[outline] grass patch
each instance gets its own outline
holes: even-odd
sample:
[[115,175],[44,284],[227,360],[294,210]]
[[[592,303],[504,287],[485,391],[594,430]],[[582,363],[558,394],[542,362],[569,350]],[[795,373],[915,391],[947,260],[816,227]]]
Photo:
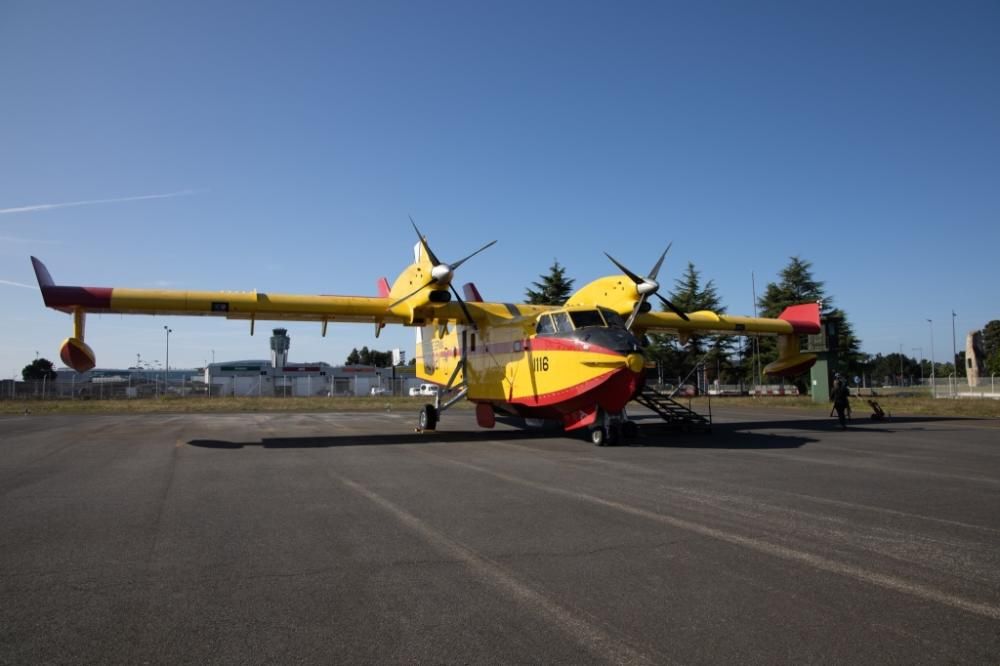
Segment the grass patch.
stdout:
[[[396,411],[416,414],[423,404],[434,402],[427,398],[389,397],[311,397],[307,398],[251,397],[242,398],[163,397],[156,399],[110,400],[0,400],[0,414],[23,414],[27,408],[33,414],[123,414],[296,412],[373,412]],[[919,397],[876,396],[877,400],[885,411],[896,416],[928,416],[986,418],[1000,418],[1000,400],[984,399],[938,399]],[[739,407],[759,410],[776,409],[792,409],[827,416],[831,410],[831,404],[815,404],[807,397],[712,397],[712,408]],[[855,418],[867,416],[871,411],[864,398],[852,398],[851,402]],[[708,412],[708,397],[691,399],[690,404],[696,411]],[[455,404],[454,409],[470,409],[474,406],[466,400]],[[688,404],[687,399],[680,399],[681,404]]]
[[[107,400],[26,400],[0,401],[0,414],[23,414],[27,408],[32,414],[120,414],[288,412],[344,412],[365,411],[370,412],[401,411],[416,414],[423,405],[434,400],[402,397],[316,397],[300,398],[258,397],[234,398],[230,397],[210,398],[192,398],[162,397],[157,399]],[[454,408],[471,408],[471,403],[463,402],[457,404]]]
[[[1000,418],[1000,400],[988,399],[957,399],[902,396],[880,396],[872,398],[878,402],[884,411],[895,416],[926,416],[988,418]],[[711,402],[713,408],[731,406],[759,409],[792,409],[828,415],[832,408],[832,403],[820,404],[813,403],[809,397],[712,397]],[[854,417],[867,417],[872,411],[867,402],[868,396],[860,398],[852,396],[851,405]],[[709,399],[700,397],[691,400],[691,406],[698,411],[707,411]],[[688,404],[683,399],[681,404]]]

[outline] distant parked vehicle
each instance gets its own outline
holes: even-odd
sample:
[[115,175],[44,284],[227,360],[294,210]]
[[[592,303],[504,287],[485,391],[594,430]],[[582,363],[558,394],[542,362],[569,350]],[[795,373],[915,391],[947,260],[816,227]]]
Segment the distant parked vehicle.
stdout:
[[415,397],[424,396],[433,397],[437,396],[439,391],[439,386],[432,384],[422,384],[417,387],[411,387],[409,390],[409,397]]
[[387,396],[391,394],[390,390],[388,388],[376,387],[372,387],[369,394],[373,397],[383,396]]

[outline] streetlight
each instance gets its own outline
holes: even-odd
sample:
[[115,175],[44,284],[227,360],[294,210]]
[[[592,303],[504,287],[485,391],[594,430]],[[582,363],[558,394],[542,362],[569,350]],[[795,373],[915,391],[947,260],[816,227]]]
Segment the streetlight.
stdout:
[[931,375],[932,395],[936,398],[935,373],[934,346],[933,337],[933,320],[929,318],[925,320],[929,323],[931,350]]
[[922,347],[915,347],[911,349],[918,352],[918,363],[920,370],[920,380],[922,385],[923,380],[922,365],[922,355],[923,351]]
[[956,342],[955,325],[955,318],[957,316],[953,309],[952,314],[952,327],[953,349],[953,364],[955,372],[956,382],[958,377],[957,371],[958,369],[958,362]]
[[166,333],[166,372],[169,372],[169,336],[172,331],[167,325],[163,326]]
[[903,362],[903,345],[901,342],[899,345],[899,358],[900,364],[899,383],[900,388],[903,383],[903,375],[904,371]]

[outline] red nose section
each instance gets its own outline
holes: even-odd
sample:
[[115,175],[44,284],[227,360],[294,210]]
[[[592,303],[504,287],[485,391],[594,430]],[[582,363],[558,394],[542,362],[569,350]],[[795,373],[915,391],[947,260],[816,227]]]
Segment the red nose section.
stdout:
[[96,361],[95,354],[87,344],[76,338],[68,338],[61,344],[60,356],[65,365],[81,373],[91,369],[95,367]]

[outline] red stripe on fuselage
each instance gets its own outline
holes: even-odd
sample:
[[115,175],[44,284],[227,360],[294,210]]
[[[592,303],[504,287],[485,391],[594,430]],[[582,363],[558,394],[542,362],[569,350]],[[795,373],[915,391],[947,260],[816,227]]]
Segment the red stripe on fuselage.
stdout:
[[513,399],[506,401],[485,401],[496,405],[504,411],[512,409],[521,416],[530,417],[561,419],[563,415],[597,405],[606,411],[614,413],[620,412],[642,387],[644,376],[632,372],[626,368],[619,368],[576,385],[550,393]]
[[[528,352],[555,351],[579,351],[617,356],[623,356],[621,352],[614,351],[598,345],[571,338],[545,337],[540,336],[532,338],[520,339],[512,341],[485,342],[481,339],[477,341],[476,349],[472,350],[471,345],[466,348],[468,356],[510,354],[518,354]],[[435,360],[459,356],[461,352],[459,347],[454,345],[434,352],[433,356]]]

